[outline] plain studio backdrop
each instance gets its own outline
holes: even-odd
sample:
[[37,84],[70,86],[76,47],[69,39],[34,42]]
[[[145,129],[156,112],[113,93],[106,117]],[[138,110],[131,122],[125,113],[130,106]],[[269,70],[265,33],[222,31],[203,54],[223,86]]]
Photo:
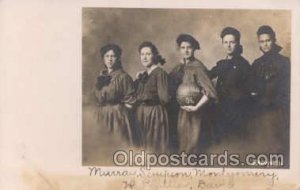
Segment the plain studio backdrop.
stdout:
[[[210,9],[131,9],[109,8],[82,8],[82,59],[83,116],[83,165],[112,165],[112,156],[116,149],[122,147],[122,143],[105,133],[95,121],[97,112],[93,90],[97,76],[104,67],[99,51],[102,46],[108,43],[116,43],[123,49],[122,60],[123,68],[134,78],[136,72],[144,69],[139,60],[138,46],[144,41],[151,41],[156,45],[160,52],[167,62],[163,67],[168,72],[178,63],[180,58],[177,48],[176,39],[179,34],[186,33],[193,35],[200,43],[200,51],[196,51],[196,57],[202,61],[208,69],[212,68],[218,60],[225,58],[226,56],[221,43],[220,33],[224,27],[231,26],[237,28],[241,33],[241,43],[244,49],[243,56],[251,63],[261,55],[258,45],[256,33],[259,26],[264,25],[270,25],[275,31],[277,35],[277,43],[283,47],[282,53],[286,56],[290,57],[291,36],[291,12],[284,10],[232,10]],[[241,147],[236,147],[235,151],[241,151]]]
[[220,36],[222,29],[227,26],[231,26],[237,28],[241,33],[241,43],[244,48],[243,56],[251,63],[261,55],[258,46],[256,32],[259,26],[264,25],[269,25],[274,28],[277,35],[277,43],[283,47],[283,54],[290,57],[291,27],[291,15],[290,11],[276,10],[225,10],[203,9],[139,9],[95,8],[83,8],[82,13],[82,49],[83,57],[83,99],[85,104],[89,100],[87,96],[94,85],[96,78],[100,70],[104,68],[99,51],[102,46],[108,43],[116,43],[123,49],[122,62],[124,68],[133,78],[137,71],[144,69],[139,60],[138,47],[143,41],[151,41],[157,46],[162,56],[166,58],[167,63],[163,67],[166,71],[170,71],[179,61],[179,54],[177,50],[176,39],[179,34],[186,33],[193,35],[200,43],[200,51],[196,51],[196,56],[209,68],[215,65],[218,60],[225,58],[225,53],[222,47]]

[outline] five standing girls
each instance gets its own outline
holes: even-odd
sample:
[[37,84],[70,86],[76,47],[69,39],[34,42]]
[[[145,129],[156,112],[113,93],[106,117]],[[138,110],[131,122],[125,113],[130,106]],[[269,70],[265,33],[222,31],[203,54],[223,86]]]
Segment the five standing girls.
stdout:
[[[203,121],[208,115],[203,107],[208,101],[217,102],[218,114],[215,123],[217,127],[217,138],[224,134],[227,138],[237,132],[241,138],[241,131],[246,132],[242,128],[245,123],[246,106],[252,104],[252,125],[263,128],[261,135],[253,134],[257,138],[263,138],[267,135],[270,143],[274,144],[274,152],[283,151],[287,142],[287,136],[283,131],[288,130],[289,109],[290,64],[288,59],[278,53],[281,48],[276,43],[275,33],[271,27],[262,25],[257,32],[260,48],[264,55],[254,61],[252,68],[246,59],[241,56],[242,48],[240,41],[240,33],[237,29],[230,27],[224,28],[221,34],[222,44],[226,52],[226,58],[221,60],[209,71],[202,62],[195,57],[195,51],[200,49],[200,44],[194,37],[188,34],[180,34],[176,41],[181,58],[180,63],[172,69],[169,75],[159,66],[165,63],[156,46],[151,42],[143,42],[138,49],[141,63],[146,69],[137,73],[135,82],[122,68],[121,61],[121,48],[114,44],[105,45],[100,51],[106,68],[97,78],[96,93],[99,105],[98,120],[101,126],[105,127],[118,138],[124,139],[129,145],[140,144],[149,151],[160,152],[168,152],[170,145],[170,128],[176,126],[179,151],[192,152],[198,152]],[[181,89],[181,85],[193,86],[199,89],[200,97],[194,104],[179,105],[176,100],[176,94]],[[217,78],[216,91],[211,80]]]

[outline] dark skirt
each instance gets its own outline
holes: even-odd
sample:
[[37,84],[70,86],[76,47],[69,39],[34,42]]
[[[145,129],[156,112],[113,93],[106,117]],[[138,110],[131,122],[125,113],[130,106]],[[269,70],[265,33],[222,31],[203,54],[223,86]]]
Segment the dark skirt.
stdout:
[[179,146],[179,151],[184,151],[188,153],[195,152],[197,152],[200,141],[200,136],[202,121],[202,110],[199,110],[195,112],[188,112],[182,109],[180,109],[178,119],[178,123],[177,130],[178,128]]
[[161,105],[146,105],[141,104],[137,108],[136,112],[137,124],[141,132],[142,145],[149,151],[162,152],[166,152],[168,148],[169,138],[169,132],[168,117],[167,113],[166,108]]
[[109,133],[113,134],[113,137],[120,140],[124,142],[128,145],[134,145],[136,142],[137,136],[136,132],[133,127],[134,125],[133,126],[132,114],[126,109],[124,105],[120,104],[115,104],[117,105],[107,105],[99,107],[98,116],[98,122],[102,128],[105,128]]
[[220,141],[224,140],[226,141],[231,140],[233,139],[238,141],[242,141],[246,140],[247,134],[247,129],[245,123],[247,115],[247,111],[245,106],[242,106],[242,104],[238,102],[230,101],[221,101],[220,104],[215,107],[216,116],[215,121],[216,136]]
[[278,108],[267,109],[261,108],[262,109],[257,109],[255,113],[248,119],[252,119],[248,123],[249,136],[250,136],[249,140],[251,140],[250,144],[252,144],[251,148],[254,149],[253,152],[266,153],[288,153],[289,145],[288,146],[289,138],[289,130],[288,123],[285,117],[284,109]]

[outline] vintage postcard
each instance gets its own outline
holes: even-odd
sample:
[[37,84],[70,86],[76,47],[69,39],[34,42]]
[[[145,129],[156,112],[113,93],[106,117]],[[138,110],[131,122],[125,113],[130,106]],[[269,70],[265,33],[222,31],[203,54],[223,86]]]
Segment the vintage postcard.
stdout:
[[300,1],[266,1],[225,2],[219,1],[165,1],[128,1],[100,2],[92,1],[56,2],[32,0],[20,3],[5,1],[0,2],[1,16],[1,67],[1,108],[0,169],[4,177],[0,181],[0,189],[61,190],[67,189],[82,190],[114,189],[123,190],[224,190],[233,189],[266,190],[272,189],[295,190],[300,188],[300,151],[298,147],[299,121],[297,116],[299,105],[298,71],[300,42],[299,37]]

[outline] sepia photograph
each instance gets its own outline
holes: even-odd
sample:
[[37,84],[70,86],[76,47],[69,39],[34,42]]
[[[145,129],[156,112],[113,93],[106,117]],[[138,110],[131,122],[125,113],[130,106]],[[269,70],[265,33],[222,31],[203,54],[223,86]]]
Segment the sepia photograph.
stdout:
[[[226,167],[289,168],[290,95],[291,49],[291,12],[287,10],[240,10],[218,9],[154,9],[112,8],[95,8],[83,7],[82,12],[82,108],[83,112],[82,139],[82,164],[102,166],[129,166],[136,155],[146,159],[132,165],[155,166]],[[227,157],[220,162],[219,157]]]

